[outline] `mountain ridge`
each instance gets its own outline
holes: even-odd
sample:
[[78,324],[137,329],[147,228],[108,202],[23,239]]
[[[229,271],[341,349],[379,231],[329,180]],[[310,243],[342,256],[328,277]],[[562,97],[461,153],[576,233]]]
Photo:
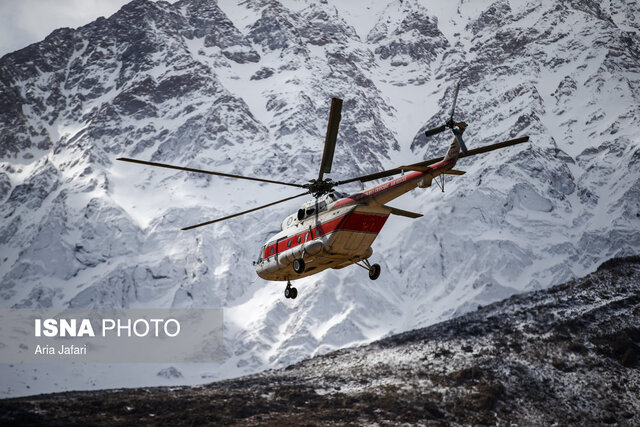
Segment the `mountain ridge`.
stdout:
[[[638,253],[640,238],[640,142],[637,135],[640,102],[638,21],[634,17],[635,3],[576,1],[560,5],[521,1],[473,2],[427,7],[414,0],[354,9],[335,1],[204,2],[184,0],[174,4],[136,0],[113,15],[76,29],[57,29],[42,42],[0,58],[0,301],[3,307],[223,307],[226,315],[226,362],[222,367],[180,368],[189,383],[202,382],[202,376],[234,376],[288,364],[309,356],[433,323],[518,292],[550,286],[594,270],[604,259]],[[529,133],[531,144],[459,162],[466,175],[447,181],[447,192],[415,191],[393,205],[425,214],[420,220],[391,219],[372,247],[384,273],[374,285],[359,269],[328,271],[295,284],[301,294],[293,306],[282,301],[283,285],[257,280],[251,264],[262,244],[299,205],[292,203],[187,234],[179,228],[293,195],[285,189],[119,164],[114,158],[124,156],[298,182],[316,177],[331,95],[345,98],[332,178],[339,179],[443,155],[449,139],[425,138],[422,131],[446,117],[456,81],[462,81],[456,117],[471,123],[465,135],[470,148]],[[95,367],[87,368],[87,381],[67,384],[75,374],[49,380],[25,367],[8,389],[51,391],[53,382],[68,389],[112,384],[109,374]],[[155,385],[158,367],[149,367],[139,381]],[[14,376],[14,368],[2,366],[0,372]]]
[[[195,387],[170,387],[73,392],[0,400],[3,421],[53,424],[75,422],[196,422],[254,424],[307,424],[411,422],[432,425],[454,425],[511,423],[580,425],[584,423],[632,425],[638,423],[638,391],[640,384],[640,256],[610,259],[588,276],[546,289],[517,295],[439,324],[389,337],[361,347],[344,349],[303,361],[282,369]],[[99,403],[100,412],[85,411]]]

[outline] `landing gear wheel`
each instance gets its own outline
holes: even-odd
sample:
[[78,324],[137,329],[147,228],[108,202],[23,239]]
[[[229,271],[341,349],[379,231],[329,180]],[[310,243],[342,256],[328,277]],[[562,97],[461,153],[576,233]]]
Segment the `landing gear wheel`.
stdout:
[[369,270],[369,277],[371,280],[375,280],[379,277],[381,272],[381,268],[379,264],[372,264]]
[[289,298],[294,299],[297,297],[297,290],[296,288],[291,286],[290,282],[288,282],[284,292],[285,298]]
[[295,258],[293,262],[293,268],[296,273],[300,274],[304,272],[305,267],[305,263],[303,259],[301,258]]

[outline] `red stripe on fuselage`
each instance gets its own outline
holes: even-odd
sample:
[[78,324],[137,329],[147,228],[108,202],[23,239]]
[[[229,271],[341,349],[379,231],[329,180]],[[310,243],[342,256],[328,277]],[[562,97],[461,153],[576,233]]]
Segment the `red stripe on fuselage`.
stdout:
[[[379,233],[386,221],[389,215],[381,214],[373,214],[356,212],[352,212],[333,219],[312,228],[308,240],[304,240],[309,230],[296,234],[266,247],[263,256],[265,259],[309,241],[336,231],[349,231],[373,233]],[[299,244],[297,240],[299,236],[301,240]],[[274,253],[270,252],[273,247]],[[291,246],[288,245],[291,240]]]
[[[370,198],[408,182],[415,181],[427,175],[439,171],[439,169],[444,169],[452,167],[451,165],[456,163],[457,158],[453,158],[448,160],[443,160],[427,167],[426,171],[415,171],[403,176],[394,179],[367,190],[337,201],[331,206],[331,210],[357,203],[365,202]],[[356,231],[378,233],[386,221],[388,215],[379,215],[354,212],[346,215],[347,219],[344,226],[340,225],[340,230]],[[284,239],[277,243],[278,247],[276,252],[276,243],[270,245],[265,247],[264,256],[265,259],[269,257],[295,247],[305,242],[306,233],[310,231],[308,229],[295,235]],[[345,217],[344,215],[326,222],[316,227],[312,228],[308,241],[334,231]],[[362,221],[364,218],[356,216],[351,217],[351,215],[362,215],[381,218],[383,219],[372,220],[366,219],[366,225]],[[298,236],[301,236],[301,243],[297,242]],[[289,241],[291,241],[291,245],[287,246]],[[270,253],[272,247],[274,252]]]
[[337,229],[340,230],[373,233],[379,233],[388,218],[388,214],[373,214],[354,212],[345,217],[343,221],[338,225]]

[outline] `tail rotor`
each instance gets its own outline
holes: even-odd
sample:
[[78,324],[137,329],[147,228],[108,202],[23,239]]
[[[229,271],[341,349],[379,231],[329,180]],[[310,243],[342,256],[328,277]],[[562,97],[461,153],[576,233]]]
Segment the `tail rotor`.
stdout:
[[458,82],[455,89],[454,97],[449,116],[445,123],[437,127],[425,131],[425,136],[428,137],[444,132],[448,128],[451,130],[459,144],[463,153],[467,153],[467,148],[464,142],[462,137],[462,133],[467,126],[467,124],[463,122],[455,122],[454,117],[455,109],[460,86],[460,82]]

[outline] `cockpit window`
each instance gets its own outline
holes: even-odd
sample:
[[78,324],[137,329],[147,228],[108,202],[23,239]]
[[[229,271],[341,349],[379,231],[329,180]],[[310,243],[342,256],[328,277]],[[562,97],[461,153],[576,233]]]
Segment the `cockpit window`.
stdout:
[[297,216],[297,220],[301,221],[312,216],[317,213],[323,212],[327,207],[327,202],[324,200],[318,202],[314,205],[308,206],[309,207],[299,209]]
[[335,201],[336,200],[347,197],[347,194],[339,192],[340,191],[335,191],[335,192],[331,194],[335,197]]

